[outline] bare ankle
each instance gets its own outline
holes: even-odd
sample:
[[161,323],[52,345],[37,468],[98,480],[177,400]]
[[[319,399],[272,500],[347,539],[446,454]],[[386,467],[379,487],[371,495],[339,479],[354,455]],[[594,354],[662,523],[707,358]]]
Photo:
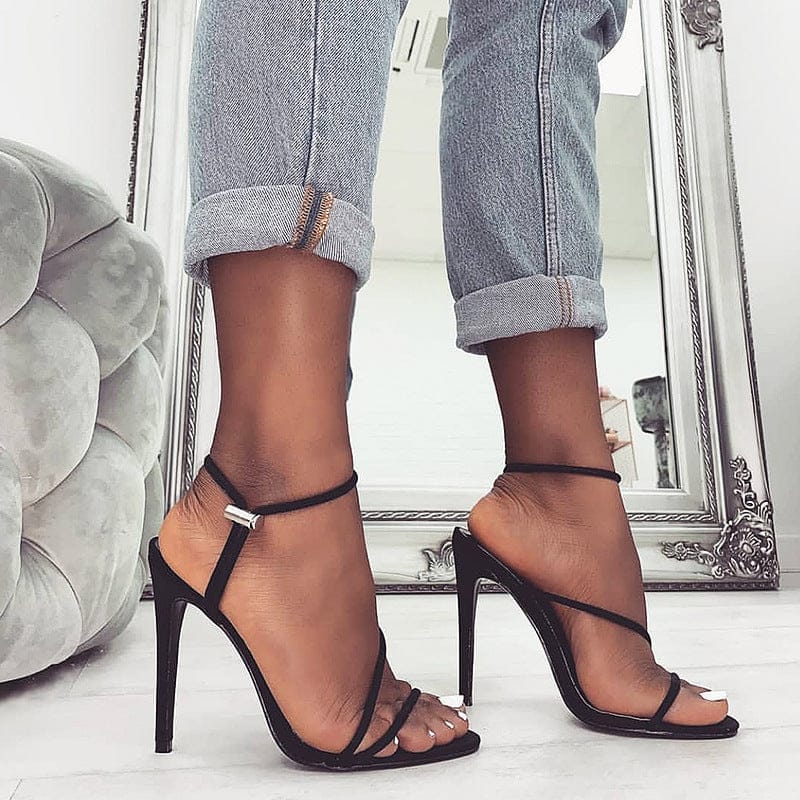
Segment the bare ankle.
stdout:
[[491,492],[506,502],[515,502],[526,507],[533,505],[542,515],[573,516],[578,520],[588,513],[594,516],[623,511],[622,498],[618,486],[614,481],[594,476],[554,473],[520,473],[510,472],[501,474],[496,480]]
[[298,440],[285,443],[273,440],[269,445],[253,438],[248,441],[225,439],[216,436],[210,452],[213,460],[243,497],[252,505],[280,500],[321,491],[347,478],[354,468],[349,443],[319,443],[314,447]]

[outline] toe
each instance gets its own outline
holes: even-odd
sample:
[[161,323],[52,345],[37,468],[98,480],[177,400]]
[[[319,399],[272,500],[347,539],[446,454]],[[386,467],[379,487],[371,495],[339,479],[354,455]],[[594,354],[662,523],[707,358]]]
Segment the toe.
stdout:
[[[424,693],[419,696],[410,715],[398,732],[395,740],[378,753],[378,757],[389,757],[400,748],[408,752],[425,752],[438,745],[445,745],[465,735],[469,729],[469,722],[463,706],[456,708],[443,704],[438,697],[428,693]],[[396,718],[411,689],[410,685],[397,680],[393,686],[392,697],[387,696],[376,707],[370,726],[360,750],[364,749],[384,735]]]
[[[392,743],[378,754],[383,757],[391,754],[396,751],[398,747],[408,752],[424,752],[436,745],[436,715],[430,713],[420,698],[406,721],[395,736],[396,744]],[[359,749],[364,749],[384,735],[394,722],[405,698],[401,698],[393,702],[386,702],[378,705],[368,732],[364,739],[365,745]]]
[[437,709],[438,715],[445,725],[453,731],[454,738],[458,738],[464,735],[469,729],[469,720],[464,707],[457,709],[452,708],[445,705],[440,705]]
[[688,686],[682,688],[673,705],[664,717],[664,721],[671,724],[690,725],[713,725],[723,720],[728,715],[728,705],[727,700],[706,700],[700,696],[700,691],[707,691],[700,687]]
[[[463,736],[469,728],[469,721],[463,703],[457,708],[442,702],[441,698],[428,694],[423,694],[420,699],[424,706],[426,715],[431,719],[441,723],[451,734],[446,737],[447,741]],[[434,729],[438,735],[438,729]],[[441,739],[437,743],[442,744]]]
[[419,752],[423,752],[435,746],[448,744],[457,738],[464,735],[469,728],[465,713],[442,704],[438,697],[424,692],[418,700],[410,717],[399,733],[400,744],[403,749]]
[[398,734],[399,743],[401,748],[409,752],[425,752],[436,746],[436,733],[424,719],[419,715],[412,715],[401,729]]
[[399,748],[399,741],[398,737],[395,737],[392,742],[388,745],[382,750],[376,753],[376,757],[381,758],[389,757],[395,753]]
[[435,745],[444,745],[448,744],[458,737],[463,736],[467,729],[467,723],[459,717],[457,711],[442,704],[439,699],[431,695],[423,695],[420,699],[420,708],[430,729],[436,736]]
[[435,735],[435,742],[437,746],[446,745],[453,741],[456,737],[455,730],[455,725],[451,721],[440,718],[437,718],[431,721],[430,726]]
[[[408,752],[425,752],[436,744],[435,730],[431,732],[432,725],[415,709],[397,733],[393,741],[376,755],[380,757],[390,756],[400,748]],[[384,736],[392,725],[401,706],[401,701],[382,704],[377,707],[363,744],[358,750],[365,750],[380,738]]]

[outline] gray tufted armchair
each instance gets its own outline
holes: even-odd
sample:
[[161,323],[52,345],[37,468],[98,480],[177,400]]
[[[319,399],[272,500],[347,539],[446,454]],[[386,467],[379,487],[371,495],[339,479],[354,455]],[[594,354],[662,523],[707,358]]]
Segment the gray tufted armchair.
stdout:
[[164,420],[163,379],[167,311],[162,260],[150,237],[123,219],[99,187],[54,158],[17,142],[0,139],[0,682],[27,675],[115,637],[131,619],[146,579],[142,543],[156,533],[164,512],[159,455]]

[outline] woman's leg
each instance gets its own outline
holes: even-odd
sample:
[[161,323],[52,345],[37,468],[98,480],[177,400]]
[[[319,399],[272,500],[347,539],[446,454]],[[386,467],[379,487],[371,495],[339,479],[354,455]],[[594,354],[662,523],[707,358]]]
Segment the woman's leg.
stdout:
[[[393,36],[401,8],[399,0],[337,2],[334,9],[296,1],[204,0],[198,24],[191,85],[191,157],[193,204],[187,231],[187,271],[211,287],[218,339],[222,394],[211,454],[251,505],[308,496],[339,484],[353,469],[346,413],[346,372],[354,291],[366,279],[372,238],[369,207]],[[325,751],[340,751],[348,744],[360,719],[378,649],[375,598],[355,491],[327,504],[265,519],[264,526],[248,538],[221,601],[221,608],[251,649],[281,708],[302,740]],[[229,500],[202,468],[189,491],[170,511],[160,533],[160,547],[167,562],[198,591],[204,590],[231,525],[222,515]],[[397,736],[403,749],[421,752],[466,732],[466,720],[425,694]],[[374,718],[361,750],[385,732],[411,688],[386,669]]]
[[[569,3],[552,0],[453,0],[450,18],[450,40],[445,60],[441,158],[448,273],[456,304],[457,344],[467,351],[487,354],[504,423],[507,460],[612,468],[599,408],[594,341],[606,328],[602,289],[598,283],[603,251],[599,235],[594,119],[599,93],[597,62],[620,37],[627,0],[585,0]],[[504,562],[546,590],[599,605],[645,623],[645,608],[639,562],[617,484],[584,476],[503,473],[470,514],[469,530]],[[651,650],[641,637],[612,623],[578,611],[559,609],[574,651],[579,678],[589,699],[600,709],[643,716],[654,714],[669,685],[669,674],[655,663]],[[686,685],[665,719],[673,723],[704,724],[724,719],[728,704],[702,700],[699,688]]]

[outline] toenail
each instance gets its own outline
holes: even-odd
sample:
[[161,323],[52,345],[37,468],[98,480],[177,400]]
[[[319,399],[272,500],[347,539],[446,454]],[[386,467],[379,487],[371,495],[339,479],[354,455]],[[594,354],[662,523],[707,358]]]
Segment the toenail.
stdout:
[[455,724],[448,720],[443,720],[445,726],[446,726],[451,729],[455,729]]
[[430,729],[428,729],[427,734],[428,732],[428,736],[432,738],[436,738],[436,736],[435,732]]
[[706,692],[701,692],[699,696],[705,700],[710,702],[726,700],[727,699],[727,695],[726,691],[704,691]]
[[464,721],[468,721],[468,716],[463,712],[458,710],[457,715]]
[[458,695],[442,696],[438,698],[440,703],[455,709],[461,708],[464,704],[464,696],[460,694]]
[[399,739],[396,735],[393,740],[393,744],[396,746],[399,746]]

